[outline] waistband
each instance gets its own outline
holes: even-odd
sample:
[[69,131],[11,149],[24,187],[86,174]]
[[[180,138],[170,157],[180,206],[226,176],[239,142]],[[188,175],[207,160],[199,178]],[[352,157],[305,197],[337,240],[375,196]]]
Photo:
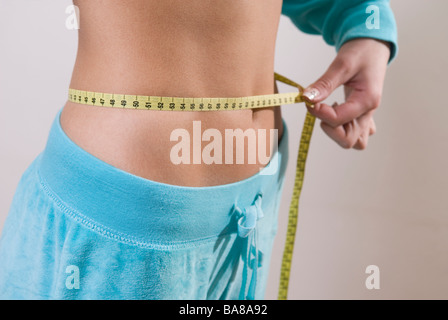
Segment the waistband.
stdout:
[[40,155],[38,170],[42,184],[66,213],[87,226],[111,238],[140,245],[177,245],[193,241],[205,240],[219,235],[227,228],[229,232],[237,232],[236,227],[228,227],[233,220],[232,213],[235,206],[241,208],[251,206],[259,194],[263,195],[263,207],[276,198],[283,180],[288,157],[288,130],[283,119],[284,132],[277,149],[271,159],[271,163],[279,163],[275,174],[265,174],[268,166],[249,178],[233,183],[215,186],[201,187],[191,187],[172,185],[149,180],[132,174],[111,165],[90,154],[72,141],[65,133],[60,124],[61,107],[53,121],[45,148]]

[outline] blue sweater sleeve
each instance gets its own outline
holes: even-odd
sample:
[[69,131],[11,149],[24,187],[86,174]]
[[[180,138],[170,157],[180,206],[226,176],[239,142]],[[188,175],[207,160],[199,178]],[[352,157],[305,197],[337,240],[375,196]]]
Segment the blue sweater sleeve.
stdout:
[[347,41],[356,38],[364,37],[377,39],[387,41],[391,43],[391,53],[389,62],[393,60],[398,52],[397,37],[397,29],[395,19],[392,11],[389,5],[389,0],[372,0],[368,1],[358,0],[283,0],[282,14],[290,18],[294,25],[303,32],[311,34],[321,34],[326,43],[335,46],[337,51]]

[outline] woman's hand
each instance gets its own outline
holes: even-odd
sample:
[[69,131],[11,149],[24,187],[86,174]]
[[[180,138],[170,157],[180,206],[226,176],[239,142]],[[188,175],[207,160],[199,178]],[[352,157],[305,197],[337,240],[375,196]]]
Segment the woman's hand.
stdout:
[[[374,134],[376,130],[373,115],[374,111],[380,104],[387,65],[390,55],[389,43],[369,38],[359,38],[347,42],[341,47],[335,59],[322,77],[305,90],[304,97],[311,102],[316,104],[314,108],[308,107],[309,112],[321,120],[321,127],[326,134],[344,148],[365,149],[370,135]],[[332,107],[322,102],[340,85],[344,85],[345,95],[345,102],[341,104],[334,103]]]

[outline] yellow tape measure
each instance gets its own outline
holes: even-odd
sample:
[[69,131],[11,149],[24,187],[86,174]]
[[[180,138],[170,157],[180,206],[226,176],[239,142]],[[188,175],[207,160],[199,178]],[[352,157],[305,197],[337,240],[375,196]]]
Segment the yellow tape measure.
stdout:
[[[231,98],[195,98],[173,97],[147,96],[110,93],[103,93],[69,89],[69,101],[81,104],[118,108],[149,110],[170,111],[223,111],[240,110],[276,106],[284,104],[291,104],[303,102],[307,103],[302,96],[304,88],[295,82],[277,73],[274,73],[274,79],[298,88],[300,92],[282,93]],[[305,166],[308,151],[315,120],[314,116],[307,112],[302,132],[297,161],[294,188],[289,210],[287,233],[282,262],[280,281],[278,296],[278,300],[286,300],[287,296],[290,274],[298,217],[298,211],[299,199],[303,183]]]
[[286,93],[230,98],[193,98],[171,97],[131,95],[93,92],[69,89],[69,100],[76,103],[108,107],[132,109],[154,110],[167,111],[206,111],[229,110],[235,110],[259,108],[274,106],[281,104],[289,104],[301,102],[301,97],[294,93]]
[[285,243],[281,268],[281,272],[278,296],[278,300],[286,300],[288,291],[290,272],[292,261],[293,251],[298,219],[298,213],[299,199],[303,185],[305,166],[311,137],[315,121],[315,117],[308,112],[307,112],[302,132],[296,166],[296,173],[292,198],[290,203],[289,212],[286,241]]

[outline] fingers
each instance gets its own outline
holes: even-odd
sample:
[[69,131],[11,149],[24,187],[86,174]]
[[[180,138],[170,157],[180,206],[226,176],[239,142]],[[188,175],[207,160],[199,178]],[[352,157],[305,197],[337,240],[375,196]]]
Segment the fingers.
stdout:
[[356,143],[354,144],[353,149],[362,150],[363,150],[367,148],[369,136],[373,134],[374,133],[370,133],[371,131],[371,126],[373,122],[373,121],[372,117],[370,122],[366,129],[362,130],[361,128],[361,133]]
[[[342,147],[346,149],[353,148],[359,150],[364,150],[367,146],[369,137],[376,132],[376,127],[373,118],[373,110],[361,116],[342,125],[335,127],[321,120],[321,127],[326,134],[337,143]],[[336,107],[336,104],[333,105]]]
[[371,120],[371,122],[370,126],[369,135],[372,135],[376,133],[376,126],[374,121],[372,117]]
[[303,96],[310,102],[315,103],[320,102],[326,99],[336,88],[345,83],[353,76],[353,72],[348,59],[336,58],[332,63],[324,74],[315,82],[305,89]]
[[345,86],[346,102],[339,105],[336,103],[331,106],[324,103],[317,103],[313,107],[307,106],[309,112],[321,120],[321,126],[323,130],[327,135],[338,143],[342,148],[353,148],[361,151],[367,147],[369,136],[376,132],[376,127],[372,117],[375,110],[379,106],[381,95],[374,93],[373,89],[367,90],[363,90],[356,88]]
[[370,118],[369,124],[365,130],[361,130],[361,132],[360,136],[357,141],[353,147],[355,149],[359,150],[363,150],[367,148],[369,136],[373,135],[376,131],[376,127],[373,118]]
[[308,111],[315,116],[332,127],[338,127],[354,119],[356,119],[369,112],[374,110],[379,106],[380,100],[379,96],[362,90],[353,89],[349,94],[345,103],[339,105],[335,105],[332,107],[323,103],[318,103],[312,108],[308,106]]

